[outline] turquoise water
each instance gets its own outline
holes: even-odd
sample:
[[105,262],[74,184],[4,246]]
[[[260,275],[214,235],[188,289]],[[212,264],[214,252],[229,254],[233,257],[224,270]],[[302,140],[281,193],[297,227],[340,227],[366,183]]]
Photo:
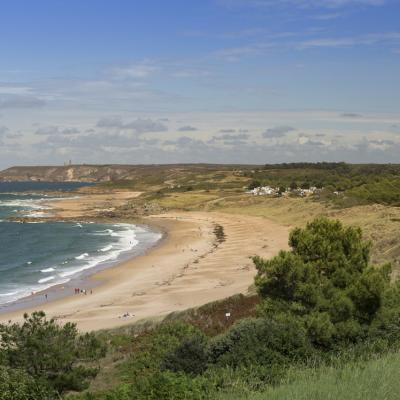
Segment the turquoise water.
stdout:
[[[64,222],[26,223],[11,222],[6,219],[13,216],[46,216],[50,211],[44,208],[41,202],[58,196],[40,194],[40,190],[70,190],[76,188],[80,184],[65,183],[61,184],[31,183],[0,183],[0,305],[12,302],[37,291],[43,290],[53,285],[65,283],[96,267],[112,264],[142,245],[148,246],[158,241],[161,235],[144,227],[128,224],[68,223]],[[33,190],[38,194],[27,194],[21,192]]]

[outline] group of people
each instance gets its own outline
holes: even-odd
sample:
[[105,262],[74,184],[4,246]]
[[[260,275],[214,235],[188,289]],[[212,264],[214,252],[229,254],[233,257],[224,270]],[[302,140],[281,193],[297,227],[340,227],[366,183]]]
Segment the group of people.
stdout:
[[120,318],[127,318],[136,316],[133,314],[129,314],[131,313],[127,312],[125,313],[121,316],[117,317]]
[[[75,288],[74,291],[75,294],[82,294],[87,295],[87,290],[85,289]],[[92,288],[90,291],[90,294],[93,294]]]

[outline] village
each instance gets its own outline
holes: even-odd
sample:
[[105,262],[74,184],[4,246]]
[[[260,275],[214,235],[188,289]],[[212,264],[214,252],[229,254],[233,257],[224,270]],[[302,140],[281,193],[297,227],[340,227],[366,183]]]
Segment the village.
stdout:
[[246,193],[251,194],[255,196],[267,196],[276,197],[293,195],[301,197],[307,197],[315,194],[321,192],[324,188],[318,188],[314,186],[307,188],[294,188],[290,187],[286,188],[279,187],[263,186],[259,186],[247,191]]

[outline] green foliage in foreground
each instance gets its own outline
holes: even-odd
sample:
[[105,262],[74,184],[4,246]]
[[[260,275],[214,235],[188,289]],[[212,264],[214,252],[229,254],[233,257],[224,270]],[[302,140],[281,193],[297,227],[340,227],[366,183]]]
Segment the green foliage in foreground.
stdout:
[[[104,355],[105,348],[93,334],[79,335],[75,325],[68,323],[61,327],[53,319],[47,320],[43,312],[35,312],[31,316],[25,315],[23,324],[12,323],[0,325],[0,386],[5,394],[8,390],[16,394],[6,399],[41,399],[52,398],[69,390],[81,390],[87,387],[89,378],[95,377],[98,368],[86,367],[83,363],[95,360]],[[42,397],[35,397],[35,393],[39,393]],[[24,389],[29,396],[24,394]],[[18,397],[19,390],[22,394]]]
[[55,398],[55,393],[50,389],[38,382],[31,376],[20,370],[0,366],[0,400],[50,400]]
[[[380,398],[383,393],[372,387],[372,375],[379,361],[369,361],[380,356],[392,360],[390,353],[400,350],[400,284],[390,282],[390,266],[374,267],[369,264],[369,244],[363,241],[361,231],[327,219],[317,219],[302,229],[294,229],[290,235],[291,250],[282,252],[272,260],[254,259],[258,272],[255,283],[262,301],[256,317],[240,319],[225,331],[214,336],[207,336],[199,328],[184,322],[169,322],[135,336],[127,334],[108,335],[109,351],[121,351],[123,358],[114,368],[118,378],[114,388],[97,392],[91,391],[66,397],[71,400],[123,400],[214,399],[229,393],[228,398],[250,398],[258,393],[271,399],[356,398],[342,396],[342,392],[370,391]],[[102,347],[94,335],[78,337],[74,326],[59,327],[52,321],[46,322],[42,313],[27,317],[23,325],[0,326],[3,340],[0,352],[0,364],[5,367],[0,375],[0,388],[19,379],[26,385],[45,390],[62,392],[83,389],[92,371],[83,363],[99,357]],[[390,389],[396,384],[389,371],[387,384]],[[352,375],[359,377],[360,383],[352,388]],[[329,391],[336,393],[337,397],[329,397]],[[399,364],[400,356],[393,358]]]
[[337,400],[395,400],[399,399],[400,386],[398,375],[400,368],[400,354],[394,354],[362,363],[352,363],[339,368],[327,367],[312,369],[293,370],[289,372],[287,377],[278,387],[268,388],[265,392],[242,395],[230,393],[219,396],[217,400]]

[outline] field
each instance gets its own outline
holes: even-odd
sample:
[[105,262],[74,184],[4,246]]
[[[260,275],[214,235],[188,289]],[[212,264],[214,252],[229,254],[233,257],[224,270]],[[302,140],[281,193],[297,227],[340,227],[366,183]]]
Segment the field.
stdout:
[[[142,195],[119,211],[125,215],[134,215],[142,212],[144,206],[151,210],[222,211],[228,213],[258,216],[265,217],[289,226],[304,226],[310,219],[324,215],[362,228],[366,239],[371,240],[373,244],[372,258],[375,263],[392,262],[395,272],[400,269],[400,242],[397,234],[400,224],[400,181],[400,165],[356,165],[323,163],[321,164],[295,164],[263,166],[211,166],[149,167],[136,172],[127,179],[101,183],[97,186],[97,190],[115,188],[143,191]],[[254,196],[246,193],[247,187],[255,182],[261,185],[283,186],[287,187],[294,183],[301,188],[316,185],[324,188],[314,196],[303,198],[292,194],[280,197]],[[335,195],[334,191],[340,191],[340,195]]]

